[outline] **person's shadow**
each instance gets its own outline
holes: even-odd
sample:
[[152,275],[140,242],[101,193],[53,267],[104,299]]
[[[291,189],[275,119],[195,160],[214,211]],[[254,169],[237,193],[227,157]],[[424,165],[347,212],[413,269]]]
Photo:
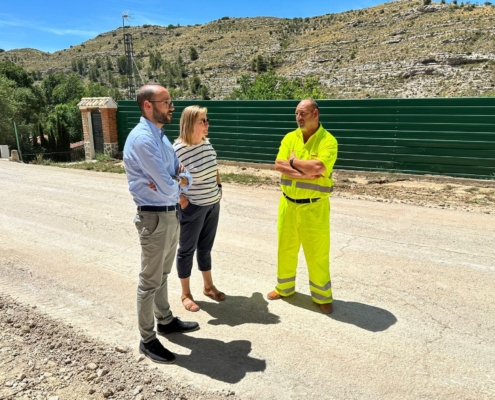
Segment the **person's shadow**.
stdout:
[[209,376],[213,379],[229,383],[236,383],[242,380],[248,372],[253,372],[264,371],[266,368],[266,361],[248,356],[251,351],[251,342],[246,340],[235,340],[227,343],[214,339],[196,338],[192,336],[176,334],[167,335],[167,339],[171,342],[191,350],[191,354],[187,355],[176,354],[176,364],[193,372]]
[[[360,328],[373,332],[378,332],[386,330],[397,322],[397,318],[390,312],[384,309],[362,303],[339,300],[333,300],[333,311],[328,317],[341,322],[354,325]],[[292,305],[298,307],[314,312],[321,313],[318,305],[314,303],[309,295],[297,293],[289,297],[283,298],[283,300]]]
[[[207,322],[212,325],[227,325],[232,327],[244,324],[276,324],[280,322],[280,317],[268,311],[268,302],[260,292],[254,292],[251,297],[239,296],[232,296],[228,295],[226,301],[216,303],[201,301],[195,301],[199,307],[213,317],[213,319]],[[231,311],[236,309],[236,313]]]

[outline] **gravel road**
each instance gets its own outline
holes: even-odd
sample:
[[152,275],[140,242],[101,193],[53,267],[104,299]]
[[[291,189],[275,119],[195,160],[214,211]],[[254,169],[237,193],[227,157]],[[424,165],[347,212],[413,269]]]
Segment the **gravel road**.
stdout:
[[301,254],[296,296],[271,303],[264,298],[276,281],[276,222],[279,191],[276,187],[224,184],[220,226],[213,254],[215,284],[229,296],[220,305],[202,295],[199,271],[193,271],[192,290],[202,311],[189,314],[180,303],[180,285],[174,272],[170,279],[170,301],[175,314],[185,320],[198,320],[202,329],[187,335],[173,335],[161,341],[177,355],[176,365],[157,366],[139,357],[135,297],[140,255],[137,234],[132,222],[135,209],[124,176],[0,161],[0,399],[217,399],[296,399],[307,398],[332,399],[495,399],[495,253],[495,218],[491,204],[484,204],[481,212],[445,207],[430,208],[402,202],[376,202],[336,193],[332,201],[332,285],[334,289],[334,313],[328,316],[321,314],[309,296],[306,265]]

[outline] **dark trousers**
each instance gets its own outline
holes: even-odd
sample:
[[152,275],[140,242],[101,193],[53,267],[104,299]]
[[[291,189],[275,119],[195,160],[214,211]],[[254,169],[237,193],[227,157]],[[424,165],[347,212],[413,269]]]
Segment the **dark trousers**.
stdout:
[[193,263],[194,252],[197,251],[197,258],[198,266],[200,271],[207,271],[211,270],[211,250],[213,246],[218,224],[220,208],[220,201],[215,204],[207,206],[199,206],[190,203],[186,208],[182,210],[182,216],[180,222],[180,229],[179,248],[177,252],[177,268],[179,278],[184,279],[190,277]]

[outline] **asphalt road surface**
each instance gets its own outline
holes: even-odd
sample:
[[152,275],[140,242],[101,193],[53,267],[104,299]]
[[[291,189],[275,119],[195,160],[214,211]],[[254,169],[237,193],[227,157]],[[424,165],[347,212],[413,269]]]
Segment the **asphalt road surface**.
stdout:
[[[176,365],[157,366],[165,374],[201,389],[230,390],[242,399],[482,399],[495,398],[495,216],[413,206],[334,198],[332,202],[332,283],[335,297],[333,315],[323,315],[310,299],[305,261],[301,253],[296,294],[287,300],[267,301],[266,295],[276,283],[276,226],[279,189],[225,184],[221,210],[221,220],[213,253],[215,285],[228,294],[227,300],[219,304],[203,296],[199,271],[193,270],[192,291],[202,311],[195,313],[187,312],[180,303],[180,285],[174,269],[169,281],[171,309],[182,319],[199,321],[201,330],[187,335],[173,335],[161,342],[178,355]],[[28,305],[33,305],[61,323],[69,323],[104,343],[131,347],[137,356],[138,336],[135,299],[140,256],[137,233],[133,223],[135,209],[123,175],[1,162],[0,167],[0,291]]]

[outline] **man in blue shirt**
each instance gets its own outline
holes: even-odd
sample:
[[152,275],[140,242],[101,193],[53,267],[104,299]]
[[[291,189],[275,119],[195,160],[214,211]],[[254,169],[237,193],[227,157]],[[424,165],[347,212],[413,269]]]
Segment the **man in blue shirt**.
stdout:
[[[134,221],[139,234],[142,254],[137,295],[138,323],[141,335],[140,352],[157,363],[174,363],[175,355],[161,345],[155,334],[163,335],[174,332],[189,332],[199,329],[199,324],[195,322],[185,322],[173,317],[168,300],[167,279],[174,261],[179,236],[178,205],[179,196],[182,186],[186,191],[192,182],[192,177],[181,165],[168,139],[162,131],[162,125],[171,123],[174,106],[168,91],[160,85],[150,84],[142,87],[137,94],[137,101],[142,113],[139,124],[130,132],[125,144],[123,158],[130,192],[137,207],[137,213]],[[157,323],[157,333],[155,329],[155,318]],[[150,183],[154,184],[153,188],[149,187]]]

